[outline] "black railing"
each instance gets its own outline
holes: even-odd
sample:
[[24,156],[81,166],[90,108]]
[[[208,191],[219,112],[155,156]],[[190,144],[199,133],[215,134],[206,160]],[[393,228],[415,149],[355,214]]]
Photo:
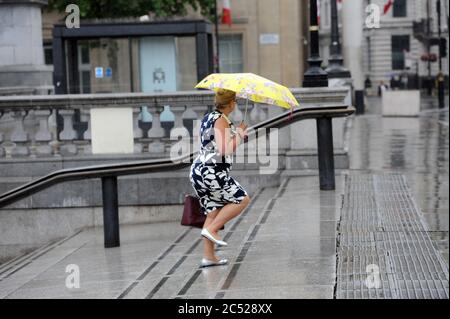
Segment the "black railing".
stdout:
[[[119,233],[117,177],[120,176],[140,174],[144,173],[163,172],[177,170],[189,167],[197,154],[192,153],[188,155],[174,159],[151,160],[92,166],[59,170],[23,185],[0,195],[0,208],[62,182],[100,178],[102,179],[102,187],[105,243],[105,247],[116,247],[120,245]],[[330,108],[314,108],[296,109],[291,112],[287,112],[258,124],[249,129],[250,136],[261,129],[281,128],[301,120],[312,119],[322,120],[350,116],[356,111],[353,107],[342,106]],[[319,163],[324,163],[326,177],[334,174],[334,156],[332,135],[328,135],[328,147],[325,151],[319,149]]]

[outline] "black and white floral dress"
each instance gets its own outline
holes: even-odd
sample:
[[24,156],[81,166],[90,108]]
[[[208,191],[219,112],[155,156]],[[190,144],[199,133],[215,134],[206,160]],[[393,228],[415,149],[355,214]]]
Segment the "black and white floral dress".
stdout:
[[[190,181],[196,193],[199,198],[203,213],[207,214],[223,207],[228,204],[233,203],[238,204],[248,195],[242,186],[229,175],[232,167],[232,155],[222,156],[219,152],[214,136],[214,127],[216,120],[222,116],[222,113],[216,110],[206,115],[202,121],[200,131],[200,142],[201,142],[199,154],[192,164],[190,174]],[[231,129],[232,135],[236,134],[236,129],[233,124],[229,122]]]

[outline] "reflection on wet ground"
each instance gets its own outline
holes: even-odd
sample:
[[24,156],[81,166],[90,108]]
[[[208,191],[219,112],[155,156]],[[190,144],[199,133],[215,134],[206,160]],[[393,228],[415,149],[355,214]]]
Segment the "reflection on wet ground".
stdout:
[[361,170],[373,172],[398,172],[406,176],[415,198],[423,214],[424,219],[429,227],[430,233],[448,264],[449,232],[449,116],[448,108],[439,111],[431,101],[425,101],[420,116],[415,118],[388,118],[380,116],[380,99],[370,99],[366,114],[355,118],[353,124],[350,151],[350,165],[352,170]]

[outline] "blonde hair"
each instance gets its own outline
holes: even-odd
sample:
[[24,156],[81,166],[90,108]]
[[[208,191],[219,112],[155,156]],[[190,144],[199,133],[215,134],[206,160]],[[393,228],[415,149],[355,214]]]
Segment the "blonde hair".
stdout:
[[236,99],[236,93],[232,91],[224,89],[220,89],[216,92],[215,97],[215,106],[217,109],[221,109],[229,105],[230,103]]

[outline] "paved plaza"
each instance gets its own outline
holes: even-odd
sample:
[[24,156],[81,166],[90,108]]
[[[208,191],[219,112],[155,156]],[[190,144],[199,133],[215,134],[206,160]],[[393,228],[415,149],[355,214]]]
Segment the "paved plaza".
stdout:
[[[202,241],[198,229],[185,228],[176,223],[159,223],[121,227],[121,248],[103,249],[103,232],[102,228],[86,229],[0,266],[0,298],[146,298],[150,299],[169,298],[224,298],[326,298],[449,298],[448,285],[449,166],[448,129],[448,108],[440,111],[426,104],[419,118],[384,118],[380,116],[378,99],[370,100],[366,115],[353,118],[349,133],[350,170],[338,171],[335,191],[320,192],[318,176],[308,176],[300,172],[283,172],[283,182],[277,187],[259,189],[252,197],[251,206],[239,217],[226,227],[221,236],[230,244],[218,251],[218,255],[231,261],[227,266],[204,269],[199,268],[202,252]],[[80,288],[66,288],[66,268],[75,264],[80,270]]]

